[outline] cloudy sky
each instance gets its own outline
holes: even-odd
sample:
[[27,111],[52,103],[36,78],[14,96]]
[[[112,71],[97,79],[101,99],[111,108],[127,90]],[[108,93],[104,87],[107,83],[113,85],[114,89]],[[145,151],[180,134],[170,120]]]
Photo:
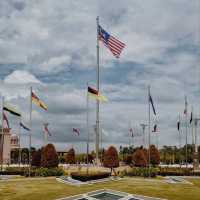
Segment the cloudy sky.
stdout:
[[[200,88],[200,56],[199,44],[200,38],[200,4],[198,0],[153,0],[149,1],[139,0],[108,1],[82,0],[73,1],[67,0],[0,0],[0,94],[5,97],[6,101],[15,105],[22,111],[24,124],[29,125],[30,86],[32,86],[35,92],[49,106],[48,113],[33,105],[33,146],[40,147],[43,143],[42,123],[48,122],[52,137],[48,140],[54,143],[58,149],[67,149],[73,146],[78,151],[85,151],[85,143],[87,137],[86,126],[86,88],[87,82],[92,86],[96,86],[96,16],[100,16],[100,25],[127,45],[118,60],[101,43],[100,50],[101,91],[108,97],[109,102],[101,105],[100,118],[103,131],[102,142],[105,147],[111,144],[120,145],[129,145],[128,129],[132,126],[136,135],[141,134],[140,123],[148,123],[147,87],[151,83],[151,92],[158,115],[156,119],[152,114],[151,121],[152,127],[156,120],[159,128],[159,145],[178,145],[178,136],[176,125],[179,113],[183,116],[185,94],[188,98],[189,113],[193,104],[195,115],[199,114]],[[95,122],[95,102],[91,99],[89,103],[90,109],[90,121],[89,119],[91,141],[95,140],[93,126]],[[18,119],[8,114],[13,133],[19,132]],[[28,146],[28,134],[22,130],[22,140],[23,146]],[[71,132],[73,127],[81,129],[80,137]],[[142,145],[142,137],[136,136],[134,145]],[[152,134],[152,142],[155,142],[155,134]],[[183,128],[182,132],[183,138],[185,133]]]

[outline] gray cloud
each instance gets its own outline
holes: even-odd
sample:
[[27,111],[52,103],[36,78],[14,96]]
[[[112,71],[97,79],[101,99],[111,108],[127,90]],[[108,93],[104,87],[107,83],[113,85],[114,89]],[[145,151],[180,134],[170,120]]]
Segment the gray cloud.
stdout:
[[[183,112],[184,106],[184,95],[188,94],[189,105],[193,104],[195,108],[198,107],[199,97],[199,72],[198,68],[199,58],[199,44],[198,31],[199,7],[197,1],[175,0],[164,1],[154,0],[150,2],[137,0],[127,0],[116,3],[115,1],[72,1],[32,0],[28,1],[18,0],[0,1],[0,92],[10,102],[19,106],[22,110],[25,123],[29,124],[29,89],[31,84],[40,98],[49,105],[49,111],[45,112],[34,106],[33,119],[34,138],[35,144],[42,144],[43,140],[42,131],[42,123],[48,121],[51,129],[54,134],[50,140],[60,147],[64,148],[65,144],[73,143],[79,150],[85,148],[80,146],[80,141],[84,142],[87,136],[86,125],[86,94],[85,87],[87,82],[95,86],[96,52],[96,16],[100,15],[100,23],[108,31],[127,44],[120,59],[116,61],[110,52],[100,44],[101,85],[102,93],[109,97],[109,102],[101,106],[101,124],[106,133],[103,138],[104,145],[114,144],[129,144],[128,129],[130,121],[136,132],[141,133],[140,122],[147,122],[147,85],[151,83],[151,91],[158,114],[157,118],[152,117],[152,123],[158,122],[160,133],[160,144],[175,144],[177,139],[176,122],[178,114]],[[92,140],[94,139],[95,109],[95,102],[90,99],[90,128]],[[72,127],[77,127],[81,129],[81,137],[76,137],[72,132]],[[16,119],[9,115],[14,132],[18,130]],[[136,138],[136,144],[141,145],[142,138]],[[198,115],[198,109],[195,109],[195,114]]]

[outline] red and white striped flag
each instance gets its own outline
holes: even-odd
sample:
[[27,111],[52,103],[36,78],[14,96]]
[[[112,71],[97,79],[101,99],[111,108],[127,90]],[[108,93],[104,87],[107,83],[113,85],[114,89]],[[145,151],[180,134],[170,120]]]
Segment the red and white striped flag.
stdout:
[[109,49],[110,49],[110,50],[116,58],[119,58],[120,55],[125,46],[125,44],[114,37],[112,36],[108,33],[100,26],[98,28],[98,37],[100,41],[102,41],[105,46]]

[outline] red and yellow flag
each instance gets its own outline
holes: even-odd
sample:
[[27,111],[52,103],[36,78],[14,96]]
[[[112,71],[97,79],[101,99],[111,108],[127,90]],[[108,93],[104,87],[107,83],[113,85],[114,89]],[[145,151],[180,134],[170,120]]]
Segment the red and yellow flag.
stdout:
[[99,91],[91,87],[88,87],[88,94],[98,100],[102,102],[107,102],[108,100],[106,97],[99,93]]
[[32,102],[33,102],[37,105],[45,110],[49,109],[48,108],[46,104],[37,97],[35,93],[32,92]]

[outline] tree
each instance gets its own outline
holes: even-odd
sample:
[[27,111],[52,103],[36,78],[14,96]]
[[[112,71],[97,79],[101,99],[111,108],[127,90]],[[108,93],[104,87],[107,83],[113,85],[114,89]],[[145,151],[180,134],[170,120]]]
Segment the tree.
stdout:
[[125,156],[123,162],[128,165],[131,165],[132,163],[132,159],[133,161],[132,156],[133,155],[127,154],[129,155]]
[[40,167],[41,165],[41,155],[42,149],[38,149],[37,151],[33,152],[32,157],[31,165],[33,166]]
[[154,166],[161,164],[160,163],[160,155],[158,149],[154,146],[156,145],[151,145],[150,148],[150,163]]
[[[89,163],[93,163],[94,158],[92,154],[88,154],[88,161]],[[87,161],[87,158],[86,159]]]
[[71,164],[75,164],[75,151],[72,147],[68,152],[65,159],[66,163]]
[[53,167],[57,167],[59,162],[57,153],[53,144],[48,144],[42,149],[41,158],[41,166],[44,167],[50,168]]
[[133,161],[135,166],[140,167],[146,167],[147,165],[147,159],[146,150],[142,148],[139,148],[134,152],[133,157]]
[[114,146],[110,146],[106,152],[105,151],[103,162],[104,167],[110,168],[111,170],[111,174],[113,170],[113,169],[119,166],[119,162],[118,153],[115,147]]

